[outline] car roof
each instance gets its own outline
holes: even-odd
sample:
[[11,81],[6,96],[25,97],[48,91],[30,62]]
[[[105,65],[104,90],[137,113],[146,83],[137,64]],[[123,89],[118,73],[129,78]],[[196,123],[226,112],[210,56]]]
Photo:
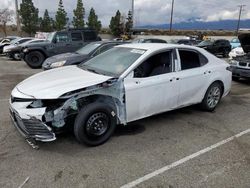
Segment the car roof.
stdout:
[[195,49],[195,50],[199,49],[199,48],[191,46],[185,45],[172,44],[162,43],[133,43],[129,44],[125,44],[117,46],[116,47],[133,48],[147,50],[155,51],[159,50],[163,48],[178,48]]

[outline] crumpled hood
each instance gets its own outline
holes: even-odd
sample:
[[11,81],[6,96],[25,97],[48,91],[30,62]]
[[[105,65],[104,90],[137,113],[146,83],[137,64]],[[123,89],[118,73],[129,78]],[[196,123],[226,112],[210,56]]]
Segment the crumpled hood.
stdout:
[[68,92],[80,89],[99,84],[113,78],[108,76],[92,73],[79,68],[76,66],[67,66],[60,68],[54,69],[36,74],[23,81],[16,86],[19,91],[24,94],[37,99],[55,99]]
[[77,62],[81,62],[89,57],[86,55],[84,55],[76,53],[65,53],[57,55],[51,57],[45,60],[44,65],[51,65],[53,63],[66,60],[66,64],[68,65],[73,64]]
[[246,34],[242,34],[238,36],[239,40],[240,40],[241,46],[243,49],[245,53],[249,53],[250,51],[250,33]]

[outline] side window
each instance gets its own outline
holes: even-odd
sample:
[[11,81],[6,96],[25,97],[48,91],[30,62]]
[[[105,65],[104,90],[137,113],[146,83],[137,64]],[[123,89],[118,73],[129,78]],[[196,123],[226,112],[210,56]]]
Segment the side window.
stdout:
[[92,41],[96,40],[97,36],[96,36],[95,32],[91,31],[84,31],[83,34],[84,32],[84,37],[85,41]]
[[57,33],[56,37],[55,38],[57,43],[64,42],[69,42],[69,38],[67,33]]
[[179,50],[180,59],[181,63],[181,70],[186,70],[200,67],[201,65],[200,58],[200,54],[196,52],[187,50]]
[[83,40],[82,35],[79,31],[78,33],[71,33],[72,42],[73,41],[82,41]]
[[134,77],[137,78],[143,78],[155,76],[172,72],[172,60],[173,58],[172,51],[168,51],[166,52],[165,52],[154,55],[145,61],[134,70]]

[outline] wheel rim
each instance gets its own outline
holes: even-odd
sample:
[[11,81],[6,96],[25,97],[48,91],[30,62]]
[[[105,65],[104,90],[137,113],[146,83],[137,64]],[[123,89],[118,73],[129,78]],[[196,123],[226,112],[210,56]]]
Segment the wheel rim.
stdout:
[[207,103],[210,109],[211,108],[215,108],[216,106],[219,102],[221,96],[221,92],[219,87],[213,87],[209,92],[207,99]]
[[89,136],[93,136],[95,137],[104,135],[107,131],[108,130],[109,120],[108,116],[105,113],[99,112],[90,116],[88,120],[87,119],[86,132]]
[[32,62],[37,63],[39,62],[39,58],[36,56],[32,56],[31,59]]

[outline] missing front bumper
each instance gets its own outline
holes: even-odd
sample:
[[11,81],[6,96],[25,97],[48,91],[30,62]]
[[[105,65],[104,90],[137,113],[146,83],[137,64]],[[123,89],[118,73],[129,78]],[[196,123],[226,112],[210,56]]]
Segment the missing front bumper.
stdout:
[[14,125],[21,134],[26,139],[33,139],[37,141],[48,142],[56,140],[56,138],[55,134],[50,127],[49,127],[45,124],[39,120],[35,119],[23,119],[19,116],[17,112],[10,108],[10,116]]

